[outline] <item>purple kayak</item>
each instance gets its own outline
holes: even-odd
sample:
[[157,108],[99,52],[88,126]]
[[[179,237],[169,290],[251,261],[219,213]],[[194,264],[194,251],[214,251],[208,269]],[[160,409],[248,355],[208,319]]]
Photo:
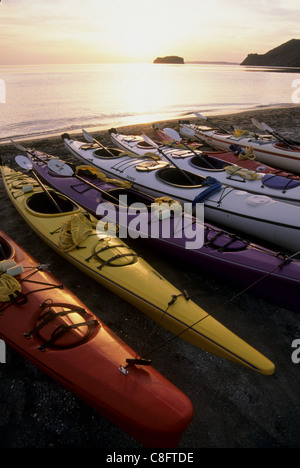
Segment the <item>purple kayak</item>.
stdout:
[[[286,309],[296,312],[300,312],[299,300],[300,280],[300,261],[246,240],[237,235],[203,222],[193,216],[174,211],[151,209],[153,205],[158,206],[165,205],[165,200],[155,200],[151,197],[128,187],[118,186],[108,180],[95,179],[95,168],[84,166],[76,172],[62,160],[38,151],[28,150],[27,155],[31,161],[34,170],[46,183],[70,198],[97,217],[108,230],[119,226],[118,237],[141,238],[151,248],[155,247],[171,258],[186,262],[200,270],[244,289],[249,288],[248,292]],[[55,165],[71,169],[67,172],[54,170]]]

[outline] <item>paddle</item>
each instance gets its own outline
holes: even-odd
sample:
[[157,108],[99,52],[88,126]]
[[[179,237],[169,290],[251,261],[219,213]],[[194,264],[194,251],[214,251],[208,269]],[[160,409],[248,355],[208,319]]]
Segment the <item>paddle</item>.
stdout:
[[[177,142],[180,142],[184,147],[190,151],[196,156],[200,158],[203,163],[213,169],[215,169],[215,167],[208,161],[203,158],[200,152],[196,152],[193,148],[183,142],[180,136],[176,130],[171,128],[165,128],[164,131],[167,135]],[[192,129],[188,129],[187,133],[191,132],[194,133]]]
[[201,114],[197,112],[194,112],[195,115],[199,118],[208,122],[214,126],[215,127],[219,129],[227,134],[232,134],[229,131],[219,126],[209,119]]
[[[55,159],[51,159],[50,161],[49,159],[48,165],[49,169],[59,175],[65,177],[74,177],[79,180],[86,184],[92,188],[102,193],[106,194],[107,192],[99,187],[86,180],[86,179],[81,177],[76,174],[75,173],[71,167],[62,161],[59,161]],[[114,196],[109,193],[109,196],[115,200],[119,203],[121,202]],[[127,205],[123,203],[124,206],[128,206]]]
[[195,185],[194,181],[190,178],[188,174],[180,168],[171,160],[165,154],[162,150],[159,145],[158,145],[150,138],[147,135],[143,134],[142,136],[145,141],[149,144],[156,148],[169,162],[170,164],[175,166],[177,170],[181,172],[184,177],[193,185]]
[[[255,118],[251,118],[252,123],[260,130],[262,131],[266,131],[266,129],[263,124],[264,123],[260,122]],[[267,133],[270,134],[270,132]]]
[[92,137],[86,130],[82,129],[83,134],[86,140],[90,143],[95,143],[97,144],[105,150],[110,156],[115,157],[115,156],[108,148],[103,145],[97,140]]
[[26,157],[22,155],[20,155],[15,157],[15,160],[18,165],[24,169],[25,169],[32,173],[32,174],[42,189],[46,194],[49,199],[60,213],[63,213],[62,209],[61,209],[57,203],[46,188],[42,183],[33,170],[33,166],[30,160]]
[[266,131],[271,135],[278,139],[280,141],[286,144],[289,148],[294,150],[295,148],[290,145],[297,144],[297,143],[290,140],[286,138],[274,130],[268,125],[263,122],[260,122],[258,121],[254,118],[251,119],[251,120],[256,127],[262,130]]

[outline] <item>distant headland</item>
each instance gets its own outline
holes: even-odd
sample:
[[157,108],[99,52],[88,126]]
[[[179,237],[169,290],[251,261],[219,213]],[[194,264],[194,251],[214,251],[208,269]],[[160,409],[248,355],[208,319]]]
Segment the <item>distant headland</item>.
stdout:
[[291,39],[291,40],[275,48],[264,54],[250,53],[247,57],[240,65],[257,66],[262,66],[285,67],[300,67],[300,39]]
[[184,60],[182,57],[174,56],[167,56],[163,57],[157,57],[153,62],[153,63],[157,63],[174,64],[184,64]]

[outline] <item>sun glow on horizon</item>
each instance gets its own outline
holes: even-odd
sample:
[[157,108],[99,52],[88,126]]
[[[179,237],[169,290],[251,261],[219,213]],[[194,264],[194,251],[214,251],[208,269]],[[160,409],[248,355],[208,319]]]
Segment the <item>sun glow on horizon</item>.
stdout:
[[196,0],[188,0],[184,2],[177,0],[146,0],[113,0],[89,0],[83,4],[81,0],[63,0],[59,2],[47,2],[40,0],[4,0],[0,5],[0,38],[2,46],[0,64],[70,63],[139,62],[152,62],[157,56],[176,55],[183,57],[185,61],[202,60],[237,61],[243,60],[247,54],[252,52],[263,53],[298,35],[299,26],[297,21],[300,5],[293,0],[282,2],[278,0],[255,0],[244,2],[232,0],[230,5],[218,0],[212,0],[209,4]]

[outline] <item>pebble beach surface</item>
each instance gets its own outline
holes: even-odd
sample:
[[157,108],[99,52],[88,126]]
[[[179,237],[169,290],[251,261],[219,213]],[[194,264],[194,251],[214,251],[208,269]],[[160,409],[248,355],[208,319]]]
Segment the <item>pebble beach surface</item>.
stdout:
[[[187,290],[192,300],[210,313],[226,302],[214,317],[273,361],[276,367],[273,376],[262,375],[207,353],[180,339],[173,340],[151,356],[153,366],[190,398],[194,407],[194,418],[181,440],[178,449],[217,448],[300,448],[300,367],[292,361],[292,342],[300,338],[300,322],[297,314],[270,304],[252,295],[250,290],[231,301],[240,291],[230,280],[230,271],[227,282],[221,281],[205,273],[205,268],[195,269],[148,247],[146,243],[139,241],[133,246],[147,261],[180,290]],[[0,364],[0,448],[62,448],[139,449],[141,445],[10,349],[6,348],[6,364]],[[0,228],[10,236],[40,262],[47,264],[52,273],[78,296],[97,316],[132,348],[137,351],[152,331],[154,324],[149,318],[68,264],[37,237],[20,217],[6,195],[1,179],[0,192],[1,207]],[[258,131],[251,123],[251,116],[266,123],[284,135],[300,140],[300,107],[295,105],[282,108],[271,108],[211,117],[218,124],[229,129],[231,125],[240,128]],[[22,145],[41,150],[75,164],[75,159],[68,153],[59,135],[32,140],[22,139]],[[135,134],[146,133],[151,139],[155,137],[151,123],[117,129],[120,133]],[[13,164],[15,156],[20,153],[11,143],[3,143],[0,148],[3,164]],[[159,329],[152,338],[153,349],[171,336],[163,329]],[[107,131],[98,132],[93,130],[92,135],[105,145],[112,145]],[[159,125],[176,128],[177,121],[158,122]],[[81,133],[71,135],[83,140]]]

